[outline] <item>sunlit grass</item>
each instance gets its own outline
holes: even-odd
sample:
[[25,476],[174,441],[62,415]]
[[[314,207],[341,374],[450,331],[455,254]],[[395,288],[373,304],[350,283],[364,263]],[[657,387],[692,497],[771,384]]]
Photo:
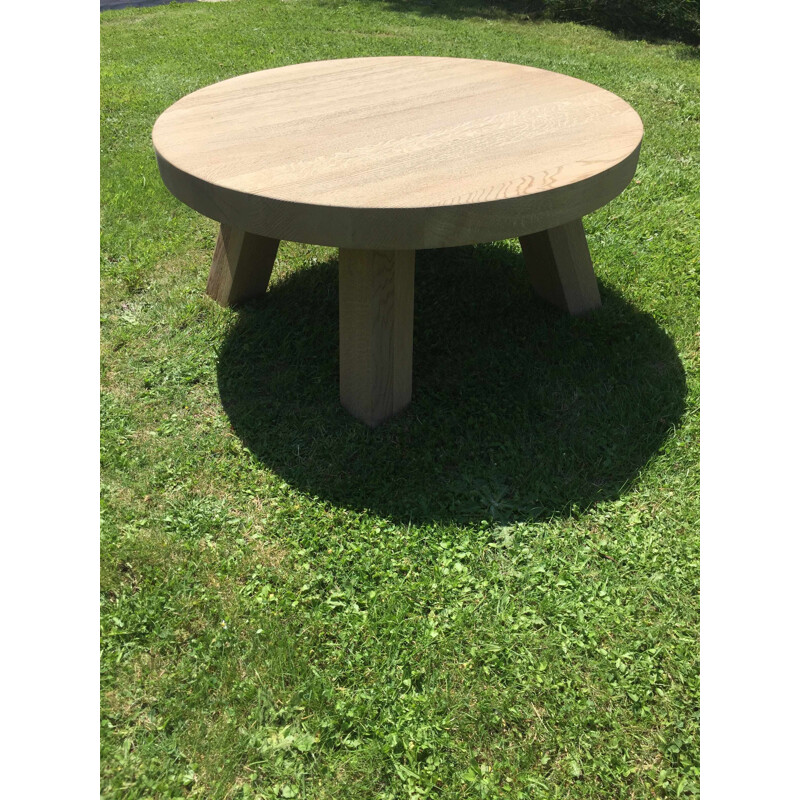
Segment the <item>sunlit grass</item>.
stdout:
[[[420,5],[405,11],[377,2],[239,1],[111,12],[102,14],[102,791],[105,798],[612,798],[688,796],[698,792],[698,61],[692,48],[624,40],[594,28],[489,17],[450,18]],[[515,242],[418,253],[413,404],[406,414],[372,432],[351,419],[338,405],[336,251],[283,242],[269,295],[239,311],[221,309],[203,294],[217,226],[176,201],[160,182],[149,136],[157,115],[186,92],[235,74],[304,60],[389,54],[447,55],[510,61],[552,69],[604,86],[633,104],[645,123],[645,137],[637,179],[622,196],[584,220],[605,306],[589,318],[572,320],[539,304],[528,288]]]

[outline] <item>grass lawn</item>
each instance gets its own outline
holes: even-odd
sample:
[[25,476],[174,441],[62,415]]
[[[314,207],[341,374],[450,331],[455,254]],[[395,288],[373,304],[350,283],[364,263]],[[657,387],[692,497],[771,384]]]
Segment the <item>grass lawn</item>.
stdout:
[[[102,204],[101,411],[102,795],[107,800],[146,798],[675,798],[699,792],[699,535],[698,528],[699,60],[690,46],[631,41],[575,24],[535,23],[473,4],[459,14],[438,3],[301,0],[239,0],[102,13]],[[336,250],[282,242],[269,295],[237,311],[221,309],[203,294],[217,226],[179,203],[160,182],[149,135],[158,113],[193,89],[240,73],[308,60],[392,53],[495,59],[543,67],[596,83],[627,99],[644,119],[645,136],[637,178],[623,195],[584,220],[605,304],[598,313],[576,320],[549,309],[532,295],[515,241],[417,253],[413,404],[408,412],[373,432],[352,419],[338,403]]]

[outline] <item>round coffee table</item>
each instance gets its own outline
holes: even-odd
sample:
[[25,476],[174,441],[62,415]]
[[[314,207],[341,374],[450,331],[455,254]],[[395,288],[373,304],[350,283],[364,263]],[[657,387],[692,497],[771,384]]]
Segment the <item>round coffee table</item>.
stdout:
[[424,57],[375,57],[304,63],[247,74],[200,89],[174,103],[155,121],[153,140],[162,180],[178,199],[221,224],[206,292],[222,305],[241,303],[266,291],[280,239],[339,247],[340,398],[347,411],[374,426],[405,408],[411,400],[414,270],[414,250],[464,245],[518,237],[534,289],[547,300],[576,315],[598,307],[600,299],[581,219],[619,194],[634,176],[643,130],[639,115],[619,97],[589,83],[537,68],[482,60]]

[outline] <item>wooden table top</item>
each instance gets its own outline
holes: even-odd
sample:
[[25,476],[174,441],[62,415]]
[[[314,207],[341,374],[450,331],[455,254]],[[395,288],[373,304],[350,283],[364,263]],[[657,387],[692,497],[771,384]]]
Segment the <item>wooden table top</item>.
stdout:
[[537,68],[482,60],[424,57],[374,57],[304,63],[242,75],[193,92],[169,107],[154,124],[153,141],[164,183],[180,200],[213,219],[273,238],[349,248],[415,249],[468,244],[514,237],[562,224],[599,208],[623,190],[635,172],[643,130],[639,115],[620,97],[584,81]]

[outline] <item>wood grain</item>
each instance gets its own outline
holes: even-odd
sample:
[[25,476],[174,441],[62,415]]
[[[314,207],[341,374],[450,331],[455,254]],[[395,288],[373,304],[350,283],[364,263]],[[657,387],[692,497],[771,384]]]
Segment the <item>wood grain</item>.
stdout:
[[555,227],[593,211],[621,192],[634,175],[642,134],[641,119],[625,101],[604,89],[570,77],[531,67],[481,60],[423,57],[380,57],[304,63],[243,75],[199,90],[175,102],[156,121],[152,138],[164,183],[179,199],[211,218],[267,237],[355,249],[419,249],[493,241]]
[[597,308],[601,305],[600,296],[582,221],[578,219],[554,228],[524,236],[519,238],[531,282],[535,291],[546,300],[574,315],[582,314]]
[[206,289],[207,294],[223,306],[236,305],[264,294],[267,289],[279,245],[279,240],[250,233],[223,223],[220,228]]
[[411,401],[412,371],[414,269],[415,251],[374,251],[341,249],[339,255],[340,398],[343,406],[353,415],[370,426],[375,426],[403,410]]

